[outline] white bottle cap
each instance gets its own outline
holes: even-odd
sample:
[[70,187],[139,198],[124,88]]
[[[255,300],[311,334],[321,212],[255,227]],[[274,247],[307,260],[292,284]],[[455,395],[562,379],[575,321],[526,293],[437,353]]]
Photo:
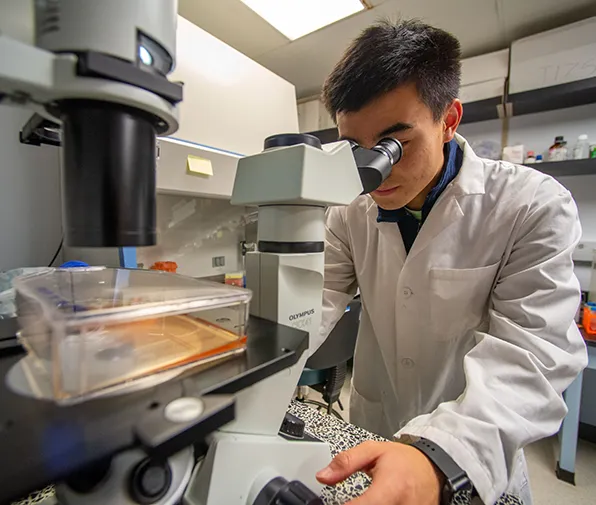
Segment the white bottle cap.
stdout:
[[588,135],[586,134],[581,134],[583,135],[579,135],[578,140],[586,140],[588,139]]

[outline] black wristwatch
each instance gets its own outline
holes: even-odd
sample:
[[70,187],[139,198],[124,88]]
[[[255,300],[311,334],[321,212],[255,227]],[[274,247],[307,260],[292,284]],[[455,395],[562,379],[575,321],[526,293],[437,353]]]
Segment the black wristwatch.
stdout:
[[441,505],[450,505],[455,494],[461,491],[472,491],[473,486],[466,472],[462,469],[455,462],[441,447],[429,440],[423,438],[419,438],[409,444],[424,453],[431,461],[445,476],[445,482],[441,494]]

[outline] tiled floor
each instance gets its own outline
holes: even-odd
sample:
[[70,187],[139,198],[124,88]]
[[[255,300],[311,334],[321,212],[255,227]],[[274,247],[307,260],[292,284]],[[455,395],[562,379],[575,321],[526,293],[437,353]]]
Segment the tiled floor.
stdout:
[[[526,453],[530,475],[530,481],[534,498],[534,505],[596,505],[596,445],[579,440],[576,464],[576,486],[571,485],[557,479],[554,471],[558,457],[558,437],[552,437],[533,444],[526,449]],[[345,420],[349,420],[349,382],[347,381],[340,397],[345,409],[342,415]],[[310,389],[307,398],[322,401],[321,395]]]
[[526,453],[530,475],[530,481],[534,498],[534,505],[579,505],[596,504],[596,445],[579,440],[576,462],[576,485],[574,486],[561,481],[556,478],[554,471],[558,457],[558,437],[552,437],[531,445],[526,449]]

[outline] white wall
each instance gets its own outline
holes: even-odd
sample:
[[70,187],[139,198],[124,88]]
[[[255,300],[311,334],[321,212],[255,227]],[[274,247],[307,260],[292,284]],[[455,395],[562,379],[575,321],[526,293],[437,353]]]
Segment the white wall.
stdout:
[[185,19],[178,16],[176,67],[170,79],[185,82],[184,99],[180,107],[180,127],[174,137],[245,155],[261,152],[265,138],[272,134],[298,132],[298,125],[295,90],[294,86],[280,77]]
[[[233,206],[227,201],[223,200],[159,194],[157,198],[157,211],[158,245],[151,247],[137,249],[137,262],[148,268],[156,261],[175,261],[178,265],[178,273],[195,277],[203,277],[236,272],[243,270],[240,242],[244,239],[244,218],[246,211],[245,207]],[[212,267],[212,259],[216,256],[225,256],[225,267]]]
[[0,106],[0,271],[25,266],[47,266],[58,247],[62,236],[61,225],[61,208],[59,148],[48,146],[37,147],[19,144],[19,131],[31,115],[29,111],[6,106]]
[[[572,148],[579,135],[588,134],[590,141],[596,143],[596,104],[584,106],[510,118],[509,122],[508,145],[523,144],[526,150],[533,150],[537,153],[542,153],[545,158],[549,147],[553,142],[556,135],[563,135],[568,142],[568,146]],[[583,240],[596,241],[596,175],[584,176],[558,177],[558,180],[570,190],[577,203],[583,230]],[[458,131],[471,143],[483,140],[490,140],[501,143],[501,120],[495,120],[478,123],[461,125]],[[577,266],[576,273],[584,290],[589,290],[591,268],[584,266]]]

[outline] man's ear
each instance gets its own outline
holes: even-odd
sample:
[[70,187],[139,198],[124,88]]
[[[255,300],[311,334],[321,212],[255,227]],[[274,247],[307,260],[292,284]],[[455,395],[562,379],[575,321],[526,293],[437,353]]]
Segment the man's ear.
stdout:
[[455,99],[448,107],[445,113],[443,121],[444,127],[444,136],[443,140],[445,143],[451,141],[454,137],[456,131],[461,121],[463,114],[463,107],[461,102],[459,99]]

